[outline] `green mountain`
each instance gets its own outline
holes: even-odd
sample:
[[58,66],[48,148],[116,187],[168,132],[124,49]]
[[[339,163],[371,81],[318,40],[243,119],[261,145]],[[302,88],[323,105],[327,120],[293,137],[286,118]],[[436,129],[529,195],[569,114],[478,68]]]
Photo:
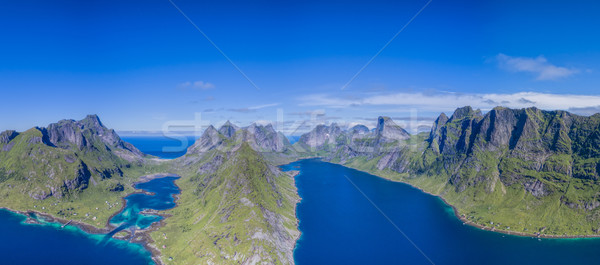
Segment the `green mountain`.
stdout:
[[270,153],[281,149],[281,135],[274,132],[271,126],[262,126],[252,125],[246,128],[237,128],[228,123],[218,130],[210,126],[184,156],[173,161],[171,170],[184,177],[176,182],[183,189],[177,207],[166,212],[171,216],[165,220],[165,226],[152,234],[156,246],[167,246],[161,250],[163,262],[168,260],[178,264],[203,263],[228,264],[293,264],[293,249],[299,234],[295,212],[295,206],[299,200],[294,183],[293,176],[282,172],[271,162],[264,158],[262,152]]
[[72,219],[97,226],[103,227],[106,220],[117,208],[107,207],[107,201],[114,203],[119,202],[121,197],[132,189],[129,184],[137,177],[137,172],[143,169],[147,164],[145,156],[132,145],[121,140],[114,130],[105,128],[96,115],[91,115],[79,121],[64,120],[51,124],[44,128],[36,127],[23,132],[7,131],[0,133],[0,205],[15,210],[35,210],[63,218]]
[[[441,114],[434,124],[430,133],[409,136],[394,126],[390,118],[380,117],[376,130],[356,135],[356,129],[341,130],[334,124],[330,126],[321,126],[302,136],[295,146],[311,155],[323,156],[328,160],[370,172],[391,179],[410,183],[429,192],[440,196],[453,205],[464,219],[493,229],[526,233],[541,233],[551,235],[586,235],[597,234],[600,227],[600,188],[598,184],[600,168],[600,113],[586,118],[563,111],[543,111],[535,108],[519,109],[495,108],[484,115],[478,110],[465,107],[457,109],[451,117]],[[390,123],[394,129],[387,133],[383,133]]]

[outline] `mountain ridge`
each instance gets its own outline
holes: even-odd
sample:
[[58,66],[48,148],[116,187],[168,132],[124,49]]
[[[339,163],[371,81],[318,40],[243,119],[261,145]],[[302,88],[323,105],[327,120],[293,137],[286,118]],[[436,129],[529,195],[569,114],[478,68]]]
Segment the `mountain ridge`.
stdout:
[[[564,111],[546,111],[535,108],[515,109],[497,107],[484,114],[468,106],[459,108],[449,117],[443,113],[437,118],[428,134],[423,133],[389,143],[378,141],[375,133],[358,139],[351,137],[351,130],[341,131],[335,143],[326,145],[307,141],[302,137],[297,145],[310,154],[320,156],[326,160],[359,169],[394,180],[407,182],[436,195],[440,195],[474,223],[488,225],[495,222],[494,229],[518,229],[523,233],[570,234],[595,235],[600,229],[600,186],[598,182],[600,169],[600,115],[580,116]],[[323,137],[326,127],[306,133],[313,138]],[[526,218],[532,225],[522,224]],[[504,228],[498,227],[498,223],[507,224]],[[513,218],[521,215],[523,219]]]

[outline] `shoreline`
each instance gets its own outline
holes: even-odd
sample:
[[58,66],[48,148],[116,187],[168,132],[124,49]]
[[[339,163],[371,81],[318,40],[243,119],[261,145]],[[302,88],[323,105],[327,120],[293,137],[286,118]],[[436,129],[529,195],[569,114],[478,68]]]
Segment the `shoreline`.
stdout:
[[[25,216],[27,218],[24,222],[32,221],[32,215],[36,215],[43,218],[45,222],[56,223],[63,225],[71,225],[77,227],[83,232],[89,234],[106,234],[114,230],[114,227],[110,224],[110,220],[125,209],[126,205],[126,197],[136,194],[148,194],[144,191],[133,191],[121,198],[121,206],[119,210],[110,215],[106,222],[104,227],[99,228],[90,224],[74,220],[68,220],[35,210],[28,210],[24,211],[16,210],[5,207],[0,207],[0,209],[4,209],[13,213]],[[132,231],[127,229],[119,232],[126,232],[129,236],[121,237],[112,237],[113,239],[126,241],[132,243],[139,244],[151,254],[150,258],[155,264],[160,265],[165,264],[160,258],[160,251],[157,247],[152,245],[153,241],[150,234],[165,225],[163,221],[172,215],[164,213],[159,211],[153,210],[152,214],[163,217],[161,220],[142,230],[136,230]],[[178,174],[158,173],[155,174],[145,175],[138,177],[138,180],[130,185],[136,190],[135,185],[156,179],[168,177],[182,178]],[[177,202],[179,198],[178,194],[172,194],[176,207],[180,204]],[[181,188],[173,181],[174,185],[181,190]],[[32,222],[42,224],[35,220]]]
[[[298,196],[298,200],[296,202],[294,206],[294,215],[296,219],[296,227],[298,231],[298,235],[294,240],[294,246],[292,249],[292,259],[294,255],[294,253],[298,245],[298,241],[299,241],[303,233],[302,232],[299,228],[300,222],[297,209],[303,198],[299,195],[298,188],[296,185],[296,177],[301,174],[301,171],[293,169],[286,171],[281,171],[289,175],[293,180],[294,187],[296,188],[296,195]],[[280,171],[281,169],[281,165],[277,167],[279,167]],[[292,172],[292,174],[288,174],[288,172]]]
[[443,201],[444,204],[452,208],[455,217],[464,224],[477,228],[481,230],[522,237],[557,239],[566,239],[589,238],[600,238],[600,234],[596,235],[551,235],[539,233],[531,233],[512,231],[491,228],[481,224],[476,223],[468,219],[459,213],[457,208],[440,195],[437,195],[426,191],[419,187],[405,181],[394,180],[363,170],[339,163],[327,161],[322,157],[313,156],[313,157],[300,158],[287,164],[290,164],[301,160],[314,159],[318,159],[325,162],[338,165],[364,173],[392,182],[403,183],[424,193],[438,198]]
[[452,208],[454,214],[456,218],[464,224],[486,231],[522,237],[540,238],[555,239],[565,239],[588,238],[600,238],[600,234],[598,235],[551,235],[539,233],[531,233],[512,231],[497,229],[488,227],[484,225],[476,223],[468,219],[459,213],[457,208],[440,195],[437,195],[426,191],[421,188],[404,181],[394,180],[383,177],[376,174],[348,166],[338,163],[334,163],[327,161],[323,161],[330,163],[335,164],[374,176],[388,181],[405,184],[422,192],[429,195],[434,196],[442,200],[444,204]]

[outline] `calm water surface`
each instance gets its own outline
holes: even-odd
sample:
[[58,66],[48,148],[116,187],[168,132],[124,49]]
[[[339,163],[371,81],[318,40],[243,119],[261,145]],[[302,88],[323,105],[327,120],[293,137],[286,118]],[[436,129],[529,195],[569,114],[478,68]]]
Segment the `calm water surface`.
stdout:
[[[315,160],[303,160],[283,166],[283,170],[300,170],[300,174],[296,176],[296,183],[301,200],[297,209],[302,234],[295,249],[294,255],[297,265],[314,264],[514,264],[600,264],[600,239],[538,239],[505,235],[482,230],[465,225],[455,217],[451,208],[438,198],[424,193],[406,184],[393,182],[365,173],[337,165]],[[373,204],[377,206],[402,232],[397,229]]]

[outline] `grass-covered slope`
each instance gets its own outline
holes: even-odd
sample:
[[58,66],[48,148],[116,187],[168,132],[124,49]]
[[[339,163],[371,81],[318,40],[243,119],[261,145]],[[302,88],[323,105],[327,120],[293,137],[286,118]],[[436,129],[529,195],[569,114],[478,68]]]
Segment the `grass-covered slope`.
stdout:
[[0,206],[19,211],[33,210],[66,219],[72,219],[103,228],[108,217],[120,208],[121,197],[132,191],[131,184],[147,167],[142,154],[130,144],[123,142],[113,130],[105,128],[96,115],[91,115],[80,121],[64,120],[50,125],[46,128],[33,128],[21,133],[7,131],[0,134]]
[[174,169],[183,177],[175,183],[182,189],[177,207],[167,212],[171,216],[165,220],[165,226],[152,234],[155,244],[161,251],[161,259],[167,264],[254,264],[258,263],[277,264],[293,264],[292,254],[295,241],[299,235],[295,213],[295,205],[299,199],[293,181],[293,177],[280,171],[268,162],[246,142],[225,152],[215,149],[204,152],[200,155],[192,153],[173,162]]

